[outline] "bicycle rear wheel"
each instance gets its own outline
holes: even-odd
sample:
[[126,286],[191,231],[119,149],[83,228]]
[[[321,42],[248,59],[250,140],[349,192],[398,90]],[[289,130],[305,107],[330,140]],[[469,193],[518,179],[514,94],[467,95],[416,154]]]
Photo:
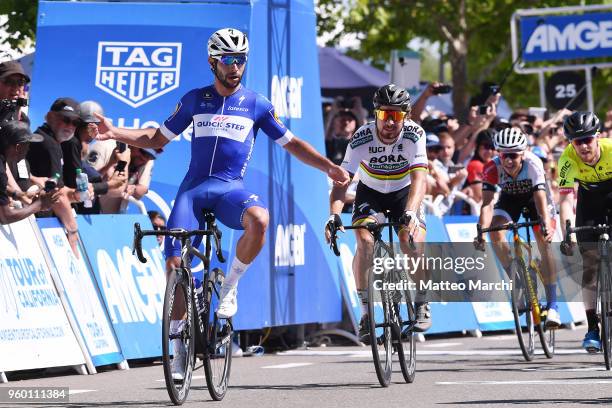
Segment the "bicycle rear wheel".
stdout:
[[[173,269],[169,274],[164,298],[162,332],[162,360],[166,387],[171,400],[176,405],[182,405],[189,394],[195,358],[194,339],[194,317],[191,287],[188,281],[189,275],[185,269]],[[180,298],[186,307],[186,317],[183,321],[182,328],[179,333],[171,333],[170,326],[173,311]],[[174,381],[172,374],[172,365],[177,363],[174,359],[183,358],[183,381]],[[172,345],[173,340],[180,340],[180,344],[185,350],[185,356],[176,355]]]
[[[394,347],[397,352],[402,374],[406,382],[411,384],[414,380],[416,371],[416,343],[412,327],[415,321],[415,312],[410,293],[407,287],[403,286],[401,288],[390,291],[391,295],[394,319],[396,326],[395,330],[397,333],[393,336]],[[394,270],[391,281],[396,284],[403,285],[409,281],[404,270]]]
[[[383,387],[387,387],[390,383],[392,371],[392,334],[391,305],[389,297],[389,291],[383,285],[388,282],[388,272],[386,271],[380,274],[375,274],[372,267],[369,272],[368,285],[368,308],[370,328],[370,342],[372,350],[374,365],[379,382]],[[389,256],[389,250],[378,242],[374,243],[374,257],[384,257]]]
[[[511,294],[511,302],[516,332],[522,353],[526,361],[530,361],[533,359],[535,350],[535,326],[532,314],[532,307],[529,301],[529,295],[525,283],[525,277],[526,269],[524,263],[513,259],[511,267],[511,280],[514,282]],[[521,318],[524,315],[525,323],[525,333],[523,330]]]
[[223,399],[227,390],[229,380],[232,356],[232,330],[231,319],[222,319],[218,318],[215,312],[216,306],[219,301],[220,288],[224,279],[224,273],[219,269],[215,267],[207,276],[205,280],[204,293],[205,305],[203,314],[205,339],[204,366],[206,380],[208,389],[211,396],[214,400],[219,401]]
[[605,366],[607,370],[611,370],[612,364],[612,272],[609,264],[607,264],[605,259],[602,259],[600,264],[599,275],[599,300],[601,327],[601,339],[604,357]]

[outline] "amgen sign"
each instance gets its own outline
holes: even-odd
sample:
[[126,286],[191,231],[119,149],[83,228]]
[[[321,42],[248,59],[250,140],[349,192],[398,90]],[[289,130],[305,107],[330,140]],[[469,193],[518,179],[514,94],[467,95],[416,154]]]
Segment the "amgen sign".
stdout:
[[557,60],[581,58],[591,58],[612,57],[612,13],[590,13],[579,15],[538,16],[522,18],[520,22],[521,36],[521,42],[524,51],[522,57],[524,61],[536,61]]

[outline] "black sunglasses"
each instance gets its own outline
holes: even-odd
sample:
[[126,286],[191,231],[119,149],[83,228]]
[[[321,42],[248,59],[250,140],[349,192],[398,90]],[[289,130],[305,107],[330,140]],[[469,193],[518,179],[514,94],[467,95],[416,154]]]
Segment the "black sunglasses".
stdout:
[[65,125],[69,125],[71,124],[75,126],[79,126],[81,124],[81,120],[79,119],[70,119],[70,118],[66,116],[62,116],[62,121]]
[[6,86],[16,86],[21,87],[25,86],[27,82],[26,81],[25,79],[6,79],[2,81]]
[[159,226],[155,225],[153,226],[154,230],[160,231],[164,231],[168,228],[165,226]]
[[501,154],[503,159],[510,158],[508,159],[514,160],[518,158],[519,157],[519,153],[503,153]]

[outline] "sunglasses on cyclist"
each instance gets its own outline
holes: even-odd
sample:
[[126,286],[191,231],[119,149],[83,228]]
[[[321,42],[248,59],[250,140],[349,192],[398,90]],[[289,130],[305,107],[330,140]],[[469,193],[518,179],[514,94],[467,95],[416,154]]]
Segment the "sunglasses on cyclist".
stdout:
[[80,119],[72,119],[66,116],[62,116],[61,121],[66,125],[71,125],[71,124],[76,127],[77,126],[79,126],[81,122]]
[[403,121],[407,114],[407,112],[403,111],[379,110],[375,110],[377,119],[381,120],[382,121],[392,120],[395,122]]
[[519,153],[501,153],[502,160],[503,159],[509,159],[513,160],[517,159],[520,155]]
[[224,55],[218,58],[218,60],[222,62],[225,65],[229,66],[235,64],[239,66],[241,66],[246,63],[247,59],[247,55]]
[[26,80],[21,78],[19,79],[12,79],[8,78],[2,81],[5,85],[10,87],[15,86],[22,87],[26,85]]
[[591,137],[586,137],[572,140],[572,144],[576,145],[574,146],[579,146],[583,144],[591,144],[595,138],[595,136],[589,136]]

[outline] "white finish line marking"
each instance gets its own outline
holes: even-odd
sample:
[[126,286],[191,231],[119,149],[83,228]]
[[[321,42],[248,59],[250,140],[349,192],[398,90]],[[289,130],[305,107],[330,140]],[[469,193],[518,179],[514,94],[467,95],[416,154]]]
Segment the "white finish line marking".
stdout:
[[437,385],[545,385],[549,384],[560,385],[577,385],[600,384],[612,384],[612,380],[577,380],[559,379],[557,380],[536,380],[514,381],[467,381],[445,382],[436,382]]
[[[520,348],[513,349],[491,350],[422,350],[417,347],[417,355],[426,356],[503,356],[522,355]],[[371,350],[367,347],[359,350],[332,351],[322,350],[299,350],[276,353],[277,355],[292,356],[344,356],[352,358],[362,358],[371,356]],[[554,354],[563,355],[586,354],[588,353],[583,349],[576,348],[574,349],[556,349]],[[541,355],[545,354],[540,350],[536,350],[535,355]]]
[[94,392],[98,390],[84,389],[69,389],[68,393],[70,394],[68,395],[82,394],[80,393]]
[[[192,380],[203,379],[205,379],[205,376],[203,375],[194,375],[196,376],[192,376]],[[165,379],[157,379],[159,380],[154,380],[157,382],[165,382]]]
[[261,368],[266,369],[282,369],[300,367],[312,365],[314,364],[312,363],[304,362],[306,363],[289,363],[276,365],[266,366],[261,367]]
[[560,368],[550,367],[528,368],[524,368],[520,370],[524,371],[545,371],[574,372],[579,372],[602,371],[608,371],[603,366],[601,367],[593,367],[571,368]]

